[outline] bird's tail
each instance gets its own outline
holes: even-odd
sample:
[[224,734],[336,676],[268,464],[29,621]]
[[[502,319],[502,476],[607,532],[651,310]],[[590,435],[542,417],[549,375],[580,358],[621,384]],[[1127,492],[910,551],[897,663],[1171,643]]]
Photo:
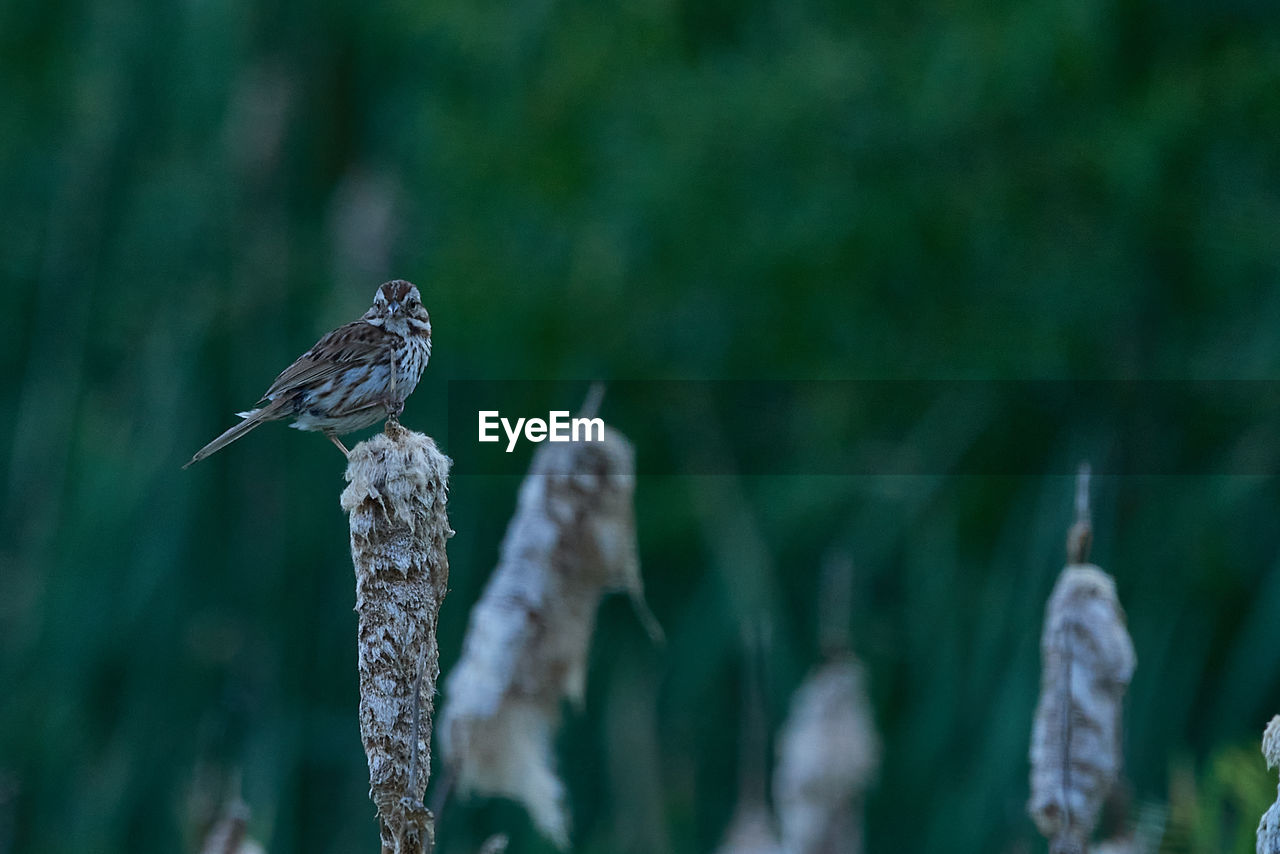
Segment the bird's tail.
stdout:
[[184,469],[207,457],[231,443],[266,421],[275,420],[287,415],[281,411],[282,407],[278,401],[274,401],[261,408],[248,411],[240,414],[244,420],[227,430],[195,453],[191,460],[182,467]]

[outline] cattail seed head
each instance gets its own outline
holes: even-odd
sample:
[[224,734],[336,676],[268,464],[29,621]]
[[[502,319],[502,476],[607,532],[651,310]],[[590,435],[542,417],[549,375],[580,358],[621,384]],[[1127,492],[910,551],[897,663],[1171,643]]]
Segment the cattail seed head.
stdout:
[[439,608],[448,588],[447,539],[452,535],[447,516],[447,484],[450,462],[429,438],[389,422],[385,431],[351,450],[341,504],[349,516],[352,557],[355,569],[359,651],[360,730],[369,765],[371,797],[377,807],[384,854],[428,851],[434,831],[432,819],[422,803],[429,775],[429,752],[433,698],[439,670],[436,631]]
[[524,804],[540,831],[563,849],[569,846],[569,823],[562,784],[554,768],[553,745],[563,700],[581,701],[585,687],[587,658],[599,600],[607,591],[620,590],[642,595],[633,504],[635,481],[634,452],[629,442],[613,429],[605,429],[604,441],[542,445],[519,491],[517,507],[502,544],[499,563],[471,614],[461,658],[448,677],[440,728],[441,746],[461,789],[510,797]]
[[1048,603],[1041,644],[1042,660],[1041,694],[1034,722],[1031,746],[1031,798],[1027,809],[1054,852],[1082,851],[1096,826],[1103,802],[1120,772],[1122,700],[1137,661],[1112,578],[1094,565],[1070,565],[1061,573]]

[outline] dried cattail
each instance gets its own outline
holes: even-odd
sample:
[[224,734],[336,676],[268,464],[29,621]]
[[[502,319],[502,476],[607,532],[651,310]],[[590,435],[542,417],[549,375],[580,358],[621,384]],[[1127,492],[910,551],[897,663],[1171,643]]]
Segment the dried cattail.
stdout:
[[1140,854],[1144,849],[1140,848],[1138,842],[1132,837],[1121,838],[1104,840],[1090,847],[1089,854]]
[[1265,728],[1262,744],[1262,750],[1268,769],[1280,767],[1280,716],[1274,716]]
[[359,653],[360,729],[370,771],[371,798],[377,806],[383,854],[413,854],[430,849],[434,832],[433,820],[421,801],[428,782],[432,703],[439,671],[436,635],[438,610],[447,591],[448,565],[445,542],[452,533],[447,520],[447,484],[450,462],[429,438],[388,421],[386,431],[351,449],[346,476],[349,483],[340,501],[349,516],[351,546],[356,578]]
[[554,769],[553,742],[562,699],[580,702],[584,693],[587,656],[599,599],[607,591],[624,590],[643,603],[633,505],[635,482],[633,446],[617,432],[606,427],[602,441],[542,445],[534,457],[501,548],[499,564],[471,614],[460,660],[448,677],[440,728],[442,753],[456,772],[460,790],[511,797],[523,804],[542,833],[563,849],[569,844],[569,828],[563,786]]
[[784,854],[785,849],[780,845],[772,814],[763,802],[740,803],[737,809],[721,844],[716,850],[716,854]]
[[[1256,849],[1257,854],[1280,854],[1280,787],[1278,787],[1277,800],[1262,816],[1257,832]],[[1265,730],[1262,742],[1262,750],[1268,769],[1280,767],[1280,715],[1272,718]]]
[[248,836],[247,830],[250,813],[249,807],[240,794],[240,784],[237,777],[216,819],[204,835],[200,848],[200,854],[262,854],[265,850],[259,842]]
[[265,850],[261,844],[247,835],[248,807],[242,802],[228,804],[226,810],[208,832],[200,849],[200,854],[264,854]]
[[[1031,745],[1031,797],[1027,809],[1054,853],[1083,852],[1096,825],[1103,802],[1119,774],[1121,763],[1121,725],[1123,696],[1137,662],[1112,578],[1094,565],[1071,564],[1062,571],[1048,603],[1041,644],[1042,658],[1041,694],[1034,722]],[[1087,526],[1087,469],[1082,469],[1080,480],[1085,483],[1083,501],[1077,494],[1077,523],[1072,530],[1068,547],[1075,557],[1084,555],[1080,534]]]
[[787,719],[779,733],[773,781],[773,793],[784,849],[790,854],[854,854],[861,849],[860,802],[877,769],[879,754],[879,743],[866,691],[864,669],[853,654],[851,617],[854,565],[848,553],[833,553],[822,566],[818,607],[819,639],[826,663],[814,670],[795,692]]
[[852,655],[845,655],[825,664],[807,678],[794,695],[789,714],[780,734],[773,783],[773,795],[781,829],[783,848],[790,854],[854,854],[861,850],[861,823],[857,807],[878,766],[879,744],[865,689],[864,670]]
[[1042,680],[1031,745],[1031,796],[1029,812],[1054,852],[1082,851],[1097,822],[1102,803],[1121,768],[1120,734],[1123,696],[1137,662],[1112,578],[1094,565],[1065,567],[1049,600],[1042,639]]
[[1067,553],[1067,564],[1072,565],[1081,565],[1087,563],[1092,543],[1092,520],[1089,491],[1091,478],[1091,467],[1087,461],[1080,465],[1077,473],[1074,506],[1075,520],[1068,532],[1066,549]]

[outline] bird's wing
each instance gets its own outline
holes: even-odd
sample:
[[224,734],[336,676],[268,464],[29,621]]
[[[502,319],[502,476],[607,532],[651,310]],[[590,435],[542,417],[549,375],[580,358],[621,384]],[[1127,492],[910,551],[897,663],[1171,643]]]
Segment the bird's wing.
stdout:
[[358,320],[340,327],[323,336],[316,344],[282,372],[263,396],[262,400],[268,400],[301,387],[315,384],[336,375],[356,362],[374,361],[387,346],[387,332],[362,320]]

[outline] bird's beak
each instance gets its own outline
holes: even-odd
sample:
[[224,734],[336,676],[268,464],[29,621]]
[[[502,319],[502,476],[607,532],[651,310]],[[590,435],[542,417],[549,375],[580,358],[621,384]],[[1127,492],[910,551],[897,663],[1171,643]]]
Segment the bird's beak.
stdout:
[[398,313],[400,307],[400,303],[396,301],[391,301],[388,306],[390,313]]

